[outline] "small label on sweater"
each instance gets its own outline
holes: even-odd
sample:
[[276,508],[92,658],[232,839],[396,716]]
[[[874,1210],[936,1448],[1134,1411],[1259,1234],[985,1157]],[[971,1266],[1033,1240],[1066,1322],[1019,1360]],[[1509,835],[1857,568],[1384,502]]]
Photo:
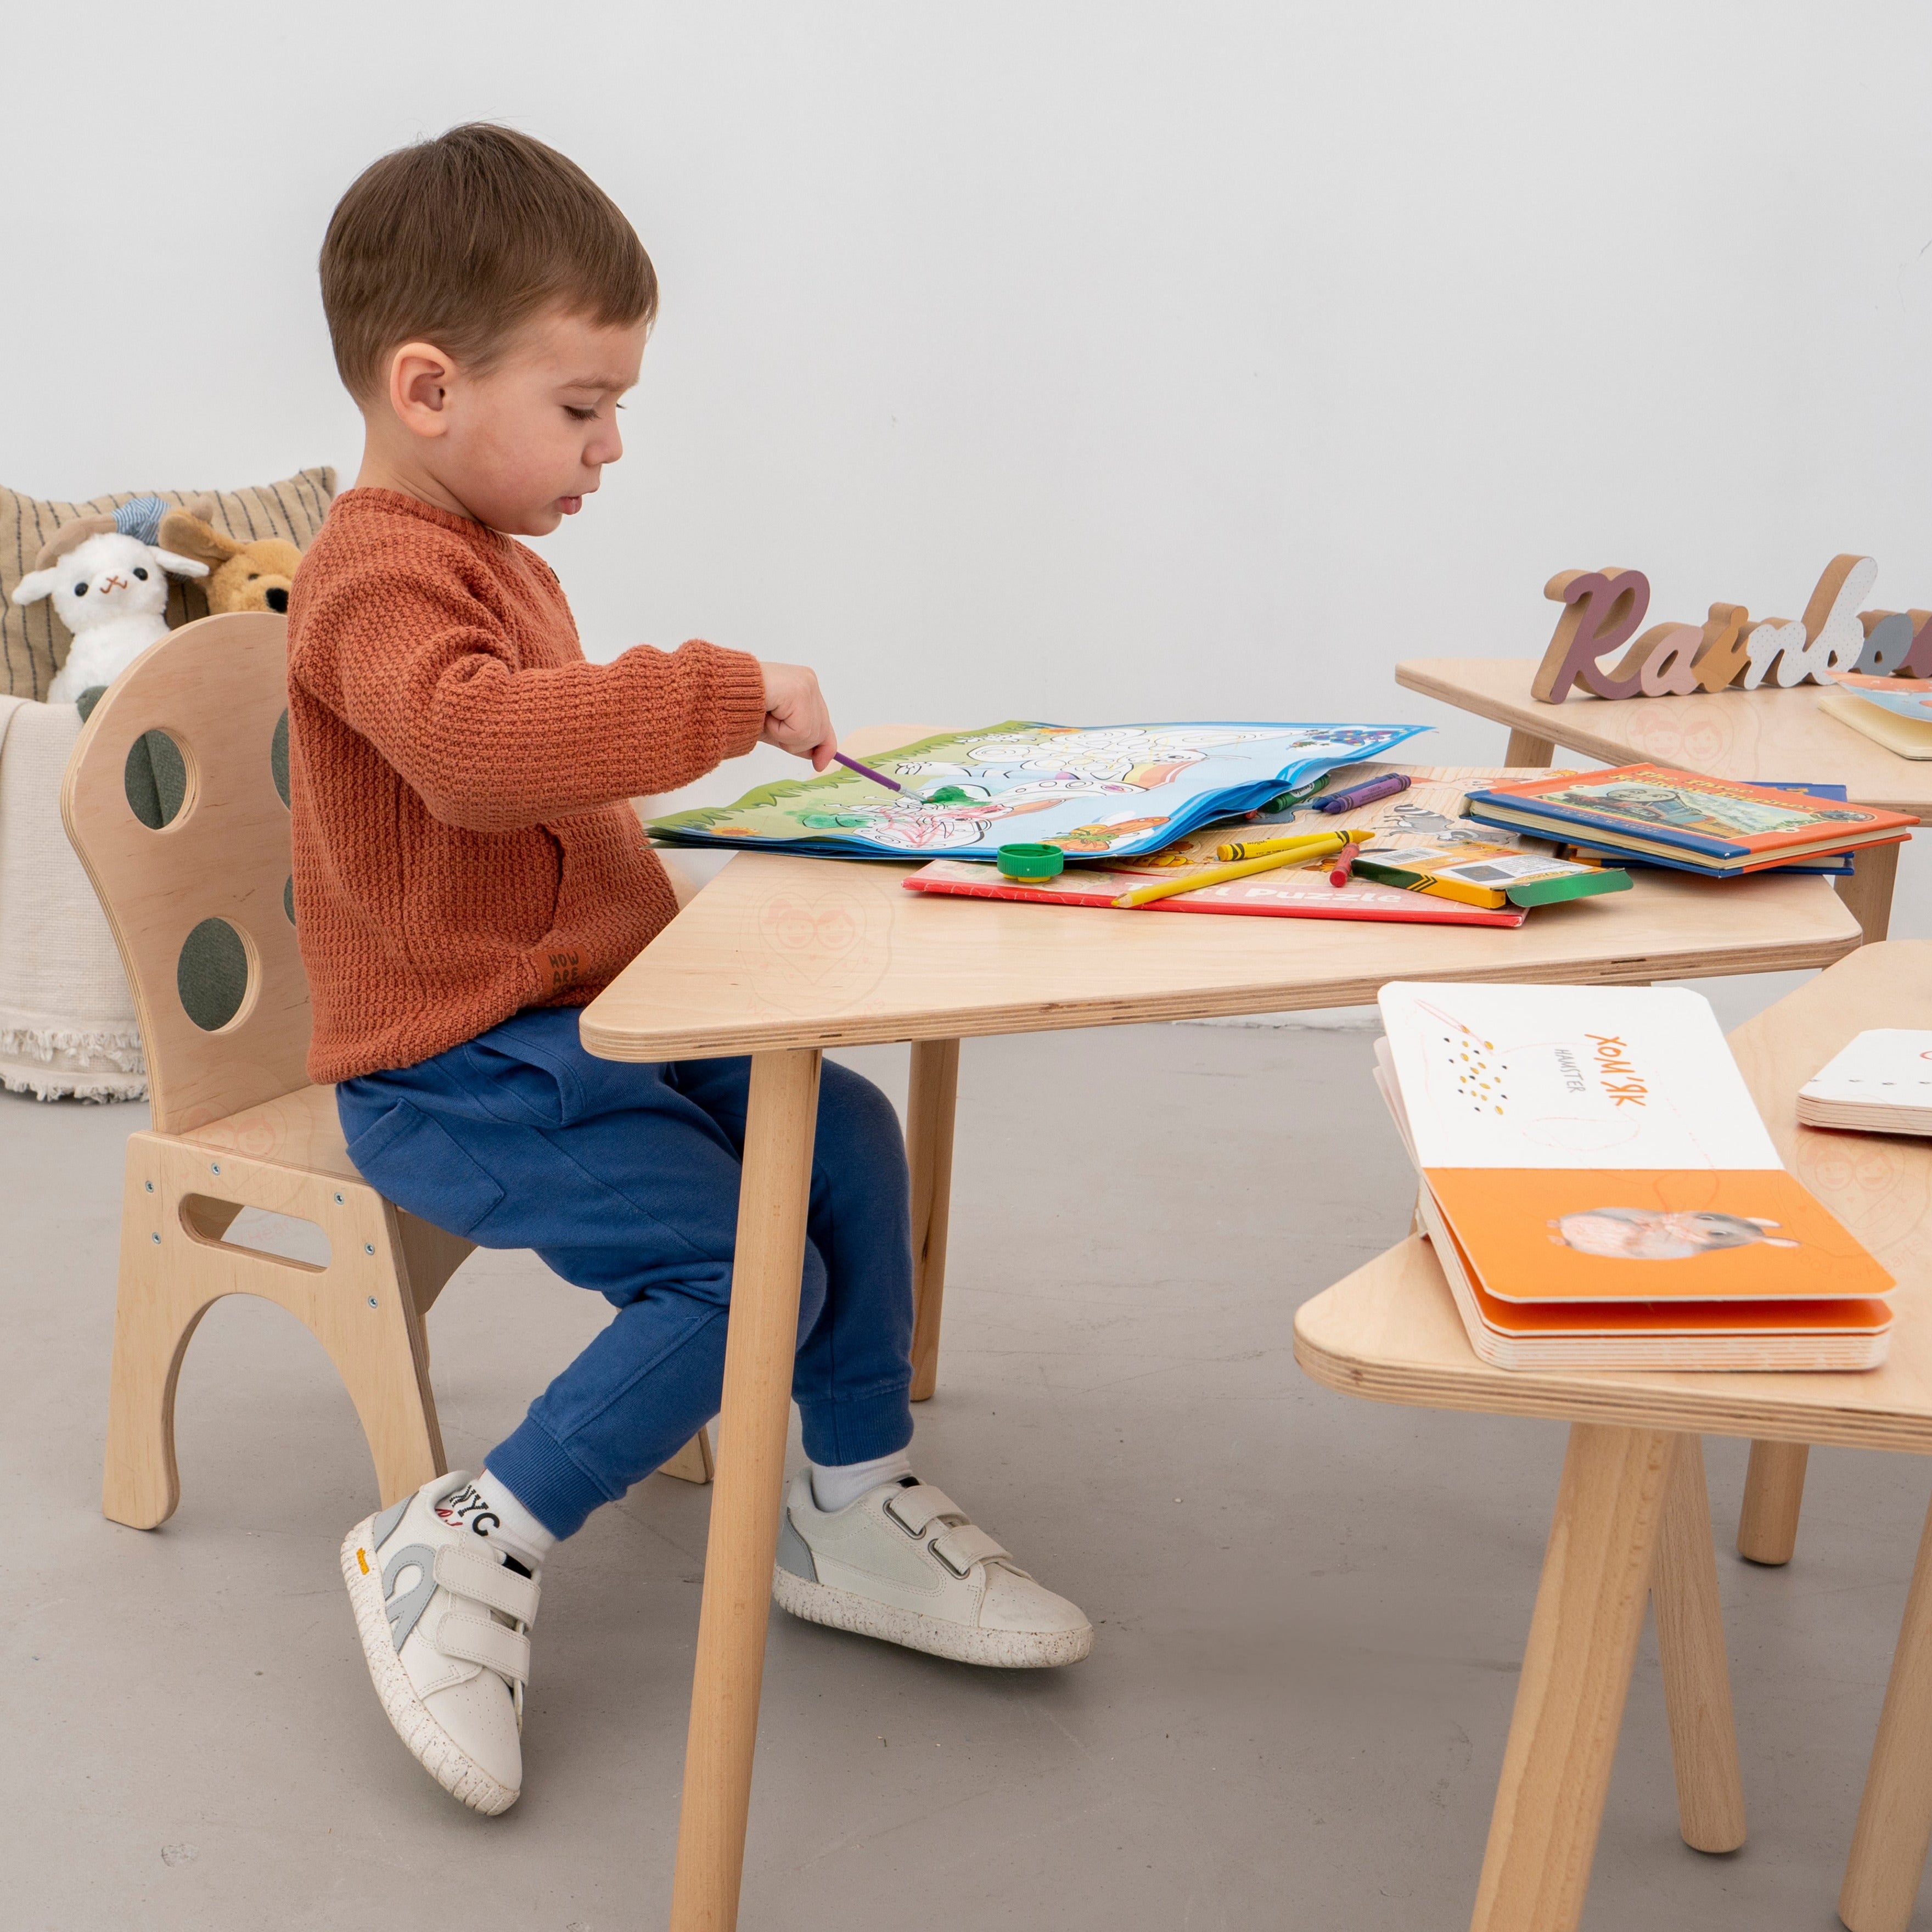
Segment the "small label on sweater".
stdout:
[[581,956],[578,950],[550,950],[545,956],[549,972],[550,991],[556,992],[566,988],[576,983],[580,976]]

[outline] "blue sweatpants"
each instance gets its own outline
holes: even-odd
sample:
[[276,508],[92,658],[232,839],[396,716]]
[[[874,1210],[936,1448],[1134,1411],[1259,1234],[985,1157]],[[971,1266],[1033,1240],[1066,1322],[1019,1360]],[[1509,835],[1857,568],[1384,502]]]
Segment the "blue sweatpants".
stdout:
[[[530,1248],[565,1280],[603,1294],[618,1313],[532,1406],[522,1424],[487,1457],[488,1467],[560,1538],[662,1463],[719,1409],[749,1076],[745,1058],[643,1065],[598,1060],[582,1048],[574,1010],[530,1010],[422,1064],[341,1082],[337,1100],[351,1160],[368,1180],[409,1211],[486,1247]],[[913,1321],[908,1178],[902,1140],[892,1105],[870,1082],[828,1060],[821,1076],[794,1391],[802,1414],[806,1454],[821,1466],[866,1460],[903,1449],[912,1436],[909,1396]]]

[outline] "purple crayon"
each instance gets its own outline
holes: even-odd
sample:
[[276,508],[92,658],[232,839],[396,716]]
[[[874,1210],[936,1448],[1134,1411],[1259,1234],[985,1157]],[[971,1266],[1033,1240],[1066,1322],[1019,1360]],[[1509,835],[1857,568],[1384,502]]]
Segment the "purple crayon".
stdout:
[[1329,814],[1352,811],[1371,802],[1408,789],[1412,782],[1407,776],[1390,772],[1316,800],[1315,809]]
[[906,788],[880,771],[841,752],[834,752],[834,761],[850,770],[894,792],[903,792]]

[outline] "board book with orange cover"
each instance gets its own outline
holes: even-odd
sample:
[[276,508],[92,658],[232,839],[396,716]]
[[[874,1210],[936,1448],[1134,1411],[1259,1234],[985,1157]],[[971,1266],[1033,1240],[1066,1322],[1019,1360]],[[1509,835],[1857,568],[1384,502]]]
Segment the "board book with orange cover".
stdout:
[[1478,1354],[1501,1366],[1696,1369],[1866,1369],[1884,1359],[1892,1279],[1835,1217],[1784,1168],[1706,999],[1686,990],[1395,982],[1383,989],[1377,1080],[1423,1181],[1421,1213]]

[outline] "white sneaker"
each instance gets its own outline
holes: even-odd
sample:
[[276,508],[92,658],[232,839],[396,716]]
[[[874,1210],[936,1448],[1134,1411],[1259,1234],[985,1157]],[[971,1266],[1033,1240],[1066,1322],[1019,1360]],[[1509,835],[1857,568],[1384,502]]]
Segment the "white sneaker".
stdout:
[[1079,1608],[1038,1584],[992,1537],[975,1526],[944,1492],[908,1478],[880,1485],[838,1512],[817,1508],[807,1468],[794,1478],[780,1527],[773,1580],[774,1600],[796,1617],[964,1662],[1010,1668],[1069,1664],[1087,1657],[1093,1646],[1093,1628]]
[[446,1791],[473,1809],[492,1816],[507,1810],[520,1795],[520,1720],[530,1659],[529,1629],[538,1606],[539,1582],[515,1568],[486,1540],[438,1514],[436,1504],[468,1484],[471,1477],[460,1471],[435,1479],[412,1496],[356,1526],[341,1545],[341,1566],[374,1685],[391,1724],[406,1745]]

